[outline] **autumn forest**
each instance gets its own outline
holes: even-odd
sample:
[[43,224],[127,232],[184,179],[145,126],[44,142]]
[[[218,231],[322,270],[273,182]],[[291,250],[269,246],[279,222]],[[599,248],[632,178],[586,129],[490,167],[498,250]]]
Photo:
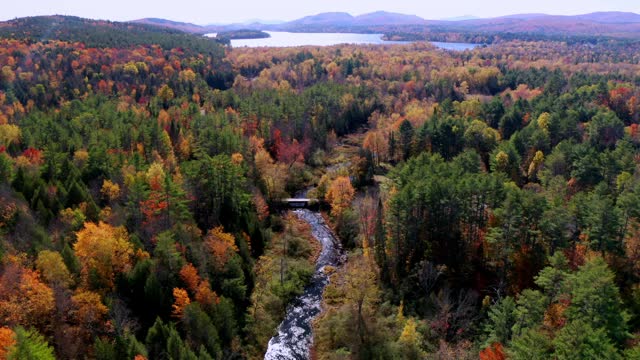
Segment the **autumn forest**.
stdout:
[[640,41],[615,40],[574,43],[511,38],[463,51],[445,51],[423,41],[402,45],[349,45],[278,48],[236,48],[177,30],[62,17],[33,17],[0,23],[0,359],[262,359],[288,309],[312,281],[322,249],[310,225],[283,204],[282,198],[309,197],[339,243],[341,262],[321,269],[330,279],[322,293],[322,312],[313,322],[312,359],[640,359]]

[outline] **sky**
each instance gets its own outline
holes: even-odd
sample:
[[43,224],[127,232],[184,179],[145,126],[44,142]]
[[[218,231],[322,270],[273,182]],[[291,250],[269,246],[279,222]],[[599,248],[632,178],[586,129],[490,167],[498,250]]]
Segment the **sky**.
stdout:
[[451,1],[423,0],[234,0],[158,0],[152,1],[118,0],[6,0],[0,8],[0,20],[9,20],[17,17],[58,14],[117,21],[125,21],[148,17],[154,17],[203,25],[208,24],[241,22],[251,19],[274,20],[292,20],[305,16],[325,12],[346,12],[356,15],[380,10],[417,15],[427,19],[440,19],[471,15],[481,17],[491,17],[523,13],[543,13],[559,15],[581,14],[599,11],[626,11],[640,13],[640,0],[538,0],[532,1],[510,0],[455,0]]

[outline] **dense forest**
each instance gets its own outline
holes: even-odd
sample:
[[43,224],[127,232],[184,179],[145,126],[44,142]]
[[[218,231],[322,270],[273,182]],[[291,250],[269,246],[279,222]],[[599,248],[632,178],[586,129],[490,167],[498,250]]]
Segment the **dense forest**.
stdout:
[[[279,200],[306,188],[342,242],[347,261],[331,270],[331,281],[324,291],[324,311],[314,324],[313,359],[640,359],[640,43],[615,40],[586,45],[576,42],[500,40],[489,46],[459,52],[439,50],[429,44],[234,49],[207,39],[146,26],[130,30],[121,24],[57,17],[21,19],[0,25],[0,359],[261,359],[289,304],[309,283],[319,249],[306,224],[282,209]],[[60,26],[46,38],[37,34],[53,21]]]

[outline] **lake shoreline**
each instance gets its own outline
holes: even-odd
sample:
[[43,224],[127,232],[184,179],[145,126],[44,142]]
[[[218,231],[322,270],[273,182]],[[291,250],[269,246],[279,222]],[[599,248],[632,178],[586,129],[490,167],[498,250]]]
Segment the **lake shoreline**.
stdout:
[[[384,40],[384,34],[331,33],[300,33],[286,32],[264,31],[271,36],[267,38],[251,39],[231,39],[231,46],[234,48],[249,47],[285,47],[308,46],[331,46],[344,44],[357,45],[384,45],[407,44],[415,43],[417,41],[392,41]],[[439,42],[427,41],[440,49],[459,51],[469,50],[485,44],[457,43]],[[215,37],[216,34],[204,34],[208,37]]]

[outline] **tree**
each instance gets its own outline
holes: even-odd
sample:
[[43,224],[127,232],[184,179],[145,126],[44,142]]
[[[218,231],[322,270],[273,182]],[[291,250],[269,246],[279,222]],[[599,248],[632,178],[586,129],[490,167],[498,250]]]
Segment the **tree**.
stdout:
[[505,360],[506,358],[504,351],[503,345],[500,343],[494,343],[482,350],[479,355],[480,360]]
[[500,140],[500,135],[498,131],[488,126],[484,121],[478,120],[473,120],[464,133],[464,139],[467,146],[474,148],[481,154],[488,154],[495,148]]
[[388,151],[388,145],[384,137],[380,131],[369,131],[363,141],[363,148],[370,151],[372,153],[375,165],[379,166],[381,161],[385,161]]
[[[187,304],[183,309],[182,322],[185,329],[187,343],[194,349],[204,347],[207,353],[216,357],[220,351],[220,340],[216,326],[214,326],[215,322],[206,314],[196,302],[191,304]],[[222,327],[224,325],[217,323],[218,327]]]
[[36,260],[36,267],[47,283],[53,286],[60,286],[64,288],[68,288],[71,285],[72,281],[71,275],[59,252],[47,250],[43,250],[38,254],[38,258]]
[[8,353],[11,348],[15,343],[15,333],[10,328],[6,327],[0,327],[0,359],[6,359]]
[[413,139],[414,135],[414,130],[413,125],[409,121],[405,119],[400,125],[399,132],[399,136],[400,146],[402,153],[402,160],[408,160],[412,146]]
[[543,360],[551,358],[552,347],[551,340],[545,333],[537,329],[527,329],[525,332],[513,338],[507,350],[508,358],[516,360]]
[[6,265],[0,281],[0,320],[3,324],[33,326],[39,329],[45,329],[50,323],[53,311],[55,310],[55,304],[53,290],[41,281],[38,273],[29,269],[24,269],[19,264],[11,263]]
[[367,331],[365,317],[373,311],[373,307],[379,299],[379,291],[377,286],[375,273],[372,268],[371,260],[364,257],[359,257],[350,260],[345,277],[345,293],[347,302],[355,310],[357,317],[357,323],[356,331],[358,335],[359,341],[363,344],[367,342]]
[[542,165],[544,160],[544,155],[542,151],[536,151],[535,155],[530,164],[528,169],[528,173],[527,173],[529,178],[534,178]]
[[571,294],[571,303],[567,311],[568,318],[574,322],[578,321],[582,324],[586,324],[593,329],[602,329],[606,335],[617,344],[622,344],[630,335],[627,330],[627,324],[628,314],[624,311],[619,292],[614,280],[614,274],[608,267],[604,259],[598,257],[582,265],[578,271],[567,278],[566,282]]
[[548,303],[548,298],[539,291],[527,289],[524,289],[518,298],[516,304],[517,304],[513,314],[515,322],[512,328],[513,336],[517,336],[529,329],[533,329],[543,322],[545,313],[545,310]]
[[355,190],[353,187],[349,178],[345,176],[340,176],[331,182],[325,198],[331,205],[332,211],[332,215],[339,216],[343,211],[349,207],[355,194]]
[[80,262],[83,281],[87,284],[91,284],[98,289],[113,289],[116,275],[128,272],[132,265],[133,247],[129,240],[128,233],[124,227],[115,227],[100,221],[98,224],[92,223],[85,223],[84,228],[76,233],[77,241],[74,245],[75,254]]
[[365,256],[369,256],[371,249],[375,250],[374,237],[376,229],[376,221],[378,217],[377,212],[377,203],[374,198],[367,194],[359,203],[358,208],[358,214],[360,229],[360,233],[362,236],[362,247],[365,252]]
[[515,301],[509,296],[502,299],[491,307],[488,314],[488,321],[485,327],[485,332],[488,336],[487,343],[507,343],[510,341],[512,334],[512,329],[515,323],[514,313],[515,309]]
[[612,112],[608,111],[606,112],[600,112],[593,117],[590,122],[588,127],[589,141],[593,147],[601,151],[608,148],[612,149],[616,142],[624,136],[624,123]]
[[398,340],[399,345],[402,347],[402,351],[407,358],[419,359],[424,358],[425,354],[423,352],[420,347],[421,343],[421,334],[417,330],[417,322],[412,318],[406,319],[406,321]]
[[94,292],[79,290],[71,298],[71,308],[70,315],[73,322],[79,326],[83,335],[85,341],[88,342],[92,340],[96,334],[104,329],[109,310],[102,302],[100,295]]
[[211,228],[220,225],[223,220],[227,224],[237,225],[243,217],[243,211],[247,210],[251,196],[245,189],[245,179],[243,167],[233,163],[229,155],[218,155],[213,157],[205,156],[200,160],[192,162],[186,171],[195,190],[193,195],[198,201],[194,203],[196,219],[201,228]]
[[185,307],[190,304],[190,300],[187,291],[183,289],[179,288],[173,288],[173,294],[175,301],[172,307],[172,316],[177,319],[181,319],[183,315]]
[[147,176],[150,190],[146,199],[140,202],[140,208],[145,217],[144,223],[149,231],[153,234],[172,228],[175,222],[187,222],[191,217],[187,204],[186,194],[182,189],[180,185],[173,180],[170,174],[165,173],[158,163],[154,163],[147,172]]
[[8,148],[12,144],[16,144],[20,141],[21,133],[20,128],[16,125],[4,124],[0,124],[0,145],[4,148]]
[[180,277],[187,286],[187,290],[188,288],[194,294],[198,289],[198,287],[201,281],[197,270],[191,263],[187,263],[181,268],[180,273]]
[[215,270],[221,271],[229,261],[234,254],[239,251],[235,242],[235,238],[232,234],[224,232],[224,228],[220,226],[209,231],[205,237],[205,243],[212,256],[213,263]]
[[378,199],[377,209],[376,214],[375,231],[374,236],[374,257],[379,268],[380,268],[381,278],[386,283],[389,279],[387,259],[386,252],[386,233],[384,223],[384,210],[382,202],[382,199]]
[[9,348],[7,359],[12,360],[34,359],[41,360],[55,360],[53,349],[49,346],[44,337],[34,330],[27,330],[22,327],[17,327],[15,330],[15,345]]
[[592,328],[589,323],[578,320],[570,323],[561,329],[553,341],[553,345],[555,349],[553,355],[554,359],[563,360],[596,359],[613,359],[611,360],[622,359],[616,348],[607,336],[605,330],[601,328]]
[[263,182],[265,184],[266,194],[269,200],[276,200],[284,194],[287,173],[285,164],[275,163],[267,151],[263,149],[259,149],[255,156],[255,164]]
[[105,179],[101,188],[101,193],[108,202],[110,202],[116,200],[120,195],[120,187],[117,183],[113,183],[113,182],[107,179]]

